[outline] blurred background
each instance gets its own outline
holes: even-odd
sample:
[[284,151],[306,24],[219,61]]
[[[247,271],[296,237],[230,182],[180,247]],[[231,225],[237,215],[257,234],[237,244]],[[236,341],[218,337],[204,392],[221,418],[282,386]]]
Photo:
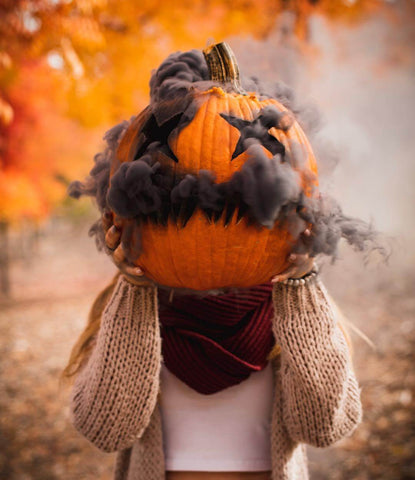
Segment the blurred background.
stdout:
[[68,418],[68,389],[57,382],[71,348],[85,324],[89,307],[97,293],[108,283],[116,271],[107,257],[97,251],[87,229],[99,214],[89,199],[69,200],[65,191],[72,180],[83,179],[91,168],[93,155],[102,147],[102,136],[110,126],[139,112],[148,102],[148,84],[151,72],[171,51],[205,48],[207,41],[228,41],[237,56],[242,73],[269,82],[280,80],[294,88],[298,104],[302,104],[310,137],[319,159],[322,188],[337,198],[346,213],[369,221],[383,233],[391,254],[386,264],[376,253],[363,256],[342,245],[336,262],[324,262],[322,273],[329,290],[348,320],[354,347],[354,363],[362,390],[364,421],[352,437],[327,450],[309,449],[311,479],[415,479],[415,320],[415,80],[415,2],[411,0],[231,0],[197,0],[176,2],[149,0],[0,0],[0,412],[0,478],[10,480],[111,479],[114,455],[99,452],[74,430]]

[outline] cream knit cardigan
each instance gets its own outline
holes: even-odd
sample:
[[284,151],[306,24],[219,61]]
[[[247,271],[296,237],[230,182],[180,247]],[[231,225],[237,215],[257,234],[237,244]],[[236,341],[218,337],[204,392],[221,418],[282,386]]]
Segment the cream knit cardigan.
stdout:
[[[91,355],[76,379],[72,390],[70,403],[71,419],[77,430],[103,452],[117,452],[114,480],[163,480],[165,473],[161,419],[158,399],[161,362],[161,350],[156,287],[135,287],[121,276],[105,310]],[[272,361],[274,385],[271,433],[272,480],[308,480],[305,444],[325,448],[352,432],[361,420],[360,392],[352,367],[351,360],[345,338],[336,323],[336,319],[324,287],[318,277],[304,284],[292,285],[275,284],[273,291],[274,315],[272,326],[276,341],[281,347],[281,354]]]

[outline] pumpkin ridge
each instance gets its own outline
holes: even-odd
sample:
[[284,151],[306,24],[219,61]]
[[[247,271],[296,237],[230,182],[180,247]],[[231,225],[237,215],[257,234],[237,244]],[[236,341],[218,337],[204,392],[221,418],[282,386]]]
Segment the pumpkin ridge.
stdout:
[[[213,248],[213,244],[212,237],[215,237],[216,230],[217,226],[216,222],[209,228],[210,242],[210,255],[209,270],[211,277],[211,279],[220,277],[222,280],[223,274],[223,269],[219,270],[217,265],[215,269],[213,258],[218,253]],[[218,122],[214,120],[212,123],[212,137],[208,139],[211,143],[211,147],[209,159],[209,171],[215,171],[213,167],[214,162],[215,148],[214,149],[215,143],[212,139],[216,138],[216,134],[218,126]],[[215,112],[218,108],[219,99],[217,95],[212,95],[209,100],[215,103]],[[228,134],[228,140],[230,137]],[[220,275],[218,274],[220,271]]]
[[[225,266],[228,267],[229,261],[229,257],[228,242],[229,238],[228,235],[225,235],[225,244],[222,257],[224,258],[222,262],[223,266],[220,270],[221,274],[221,279],[223,279],[225,273],[227,273]],[[223,223],[225,220],[227,201],[224,204],[223,212],[218,222],[216,223],[215,228],[224,228]],[[230,96],[225,97],[226,101],[226,110],[229,111],[230,109]],[[231,136],[228,128],[226,130],[228,137],[228,141],[229,147],[231,142]]]
[[[211,147],[212,143],[210,136],[206,135],[206,130],[213,122],[210,121],[210,115],[211,103],[214,97],[209,97],[206,103],[206,106],[201,122],[203,134],[200,137],[200,147],[199,152],[206,152],[206,142]],[[196,171],[198,172],[202,169],[212,171],[211,165],[207,168],[201,165],[201,157],[199,154],[197,161],[197,166]]]
[[[181,279],[181,275],[179,275],[177,265],[176,267],[176,262],[174,248],[172,244],[173,238],[173,237],[177,236],[180,241],[180,232],[175,231],[175,235],[167,235],[167,239],[165,240],[169,250],[172,268],[173,273],[177,280],[177,284],[181,286],[184,286],[182,281]],[[176,225],[172,225],[173,229],[178,228]],[[177,240],[176,237],[175,240]]]
[[[249,257],[248,255],[244,256],[246,252],[238,252],[238,262],[234,261],[234,271],[236,274],[236,269],[240,263],[240,259],[243,258],[245,262],[241,264],[245,266],[243,266],[243,269],[238,272],[238,276],[240,274],[242,279],[242,276],[246,269],[249,264]],[[243,117],[245,113],[243,109],[243,104],[247,103],[247,97],[244,97],[242,101],[241,102],[237,101],[232,102],[238,111],[239,116]],[[233,111],[233,107],[232,109],[228,109],[228,111]],[[229,149],[230,152],[233,151],[230,147]],[[238,135],[241,135],[240,131]],[[239,138],[238,141],[239,143]]]
[[[279,247],[282,251],[285,248],[287,256],[291,250],[295,242],[293,237],[288,231],[287,225],[284,225],[284,222],[277,221],[274,228],[279,229]],[[286,259],[286,256],[279,255],[280,265],[274,265],[273,269],[270,273],[270,278],[281,271],[286,269],[289,265],[289,263]],[[266,248],[267,252],[269,252],[275,248],[275,238],[270,234],[267,239]],[[268,253],[268,260],[270,257],[272,253]],[[274,262],[266,262],[270,265]]]
[[[145,226],[146,235],[143,237],[142,235],[142,242],[145,241],[147,244],[142,246],[143,250],[136,264],[143,270],[144,274],[148,274],[145,267],[145,258],[148,254],[148,250],[145,245],[153,245],[151,246],[157,245],[157,235],[154,235],[154,230],[152,224]],[[153,255],[151,264],[152,266],[152,276],[155,278],[161,278],[163,272],[162,265],[160,262],[161,260],[159,255]]]
[[[204,114],[203,115],[201,121],[203,132],[206,127],[205,124],[210,124],[206,120],[208,115],[210,104],[212,97],[209,97],[208,101],[205,104]],[[198,245],[198,239],[202,236],[200,230],[199,226],[199,222],[196,221],[195,226],[196,233],[195,237],[197,240],[195,243],[196,247],[195,258],[197,258],[198,254],[197,249]],[[209,278],[209,281],[211,281],[212,273],[212,266],[210,262],[209,266],[205,266],[205,270],[202,274]],[[199,151],[204,152],[206,136],[204,134],[200,136],[200,147]],[[196,261],[196,272],[198,280],[203,278],[200,271],[200,263]],[[197,169],[198,173],[201,168],[201,157],[199,156],[197,160]],[[198,207],[196,212],[196,216],[203,216]]]
[[203,100],[196,92],[187,93],[190,100],[187,106],[183,112],[179,113],[180,119],[177,125],[172,129],[167,137],[167,144],[177,158],[177,148],[178,138],[183,131],[193,122],[200,109],[203,105]]

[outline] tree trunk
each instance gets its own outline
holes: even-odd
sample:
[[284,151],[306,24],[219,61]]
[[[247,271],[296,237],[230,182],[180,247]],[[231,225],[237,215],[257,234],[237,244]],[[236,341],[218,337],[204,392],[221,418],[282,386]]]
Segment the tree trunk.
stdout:
[[10,258],[9,243],[8,230],[9,226],[6,221],[0,221],[0,290],[1,294],[7,297],[10,296],[11,287],[10,280]]

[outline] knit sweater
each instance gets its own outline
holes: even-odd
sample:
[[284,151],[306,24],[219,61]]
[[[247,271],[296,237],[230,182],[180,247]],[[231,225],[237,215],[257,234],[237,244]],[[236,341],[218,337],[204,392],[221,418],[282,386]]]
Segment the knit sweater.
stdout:
[[[155,287],[136,287],[121,276],[105,309],[92,352],[76,379],[71,393],[70,406],[72,422],[78,431],[103,452],[117,452],[114,480],[161,480],[165,478],[163,439],[159,399],[161,359],[161,342],[157,303],[157,291]],[[327,447],[353,431],[360,421],[362,413],[359,388],[354,374],[346,341],[338,325],[325,288],[318,277],[309,282],[298,285],[275,284],[272,291],[274,310],[272,326],[276,341],[281,346],[281,354],[271,360],[273,372],[273,404],[271,427],[272,480],[304,480],[308,478],[305,444],[321,447]]]

